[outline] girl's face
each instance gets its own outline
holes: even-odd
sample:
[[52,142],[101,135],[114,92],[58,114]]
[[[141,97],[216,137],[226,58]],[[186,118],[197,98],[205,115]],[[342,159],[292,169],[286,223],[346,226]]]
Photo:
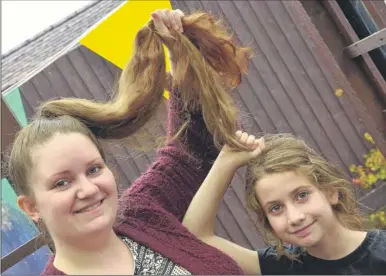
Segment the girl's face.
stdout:
[[54,239],[62,240],[69,239],[80,242],[94,235],[98,235],[105,231],[110,231],[115,219],[117,211],[117,187],[113,174],[104,162],[97,148],[89,138],[81,134],[75,133],[56,134],[46,143],[33,149],[31,154],[34,165],[31,180],[32,189],[34,196],[33,203],[25,198],[19,200],[19,205],[35,220],[42,218],[50,233]]
[[327,196],[315,186],[305,177],[301,174],[290,171],[290,172],[270,174],[261,179],[256,185],[255,190],[261,205],[276,236],[285,243],[291,244],[305,248],[317,245],[339,222],[333,212],[332,205],[338,204],[338,193]]

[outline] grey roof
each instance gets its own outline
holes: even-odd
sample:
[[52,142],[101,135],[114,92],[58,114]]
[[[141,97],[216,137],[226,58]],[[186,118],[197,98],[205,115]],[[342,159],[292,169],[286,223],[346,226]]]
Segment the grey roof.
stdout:
[[43,65],[46,61],[72,43],[86,31],[110,12],[119,6],[123,1],[116,0],[102,1],[96,1],[76,12],[33,37],[14,49],[1,56],[2,74],[2,86],[1,90],[4,91],[23,79]]

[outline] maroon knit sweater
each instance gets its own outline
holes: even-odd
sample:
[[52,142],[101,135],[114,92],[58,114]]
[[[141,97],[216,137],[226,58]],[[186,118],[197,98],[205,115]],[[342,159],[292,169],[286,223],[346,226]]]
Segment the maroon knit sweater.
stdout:
[[[116,233],[126,236],[160,253],[177,264],[185,268],[193,274],[244,274],[239,266],[229,257],[218,250],[201,242],[180,223],[194,195],[205,178],[213,162],[218,154],[218,150],[214,147],[213,138],[207,130],[201,113],[188,113],[181,110],[181,104],[178,91],[173,91],[169,100],[168,123],[168,135],[173,135],[179,128],[184,119],[190,116],[190,123],[184,136],[178,140],[169,144],[158,151],[157,158],[148,170],[142,174],[120,198],[119,207],[123,214],[123,223],[115,227]],[[65,275],[53,266],[54,255],[49,261],[42,275]]]

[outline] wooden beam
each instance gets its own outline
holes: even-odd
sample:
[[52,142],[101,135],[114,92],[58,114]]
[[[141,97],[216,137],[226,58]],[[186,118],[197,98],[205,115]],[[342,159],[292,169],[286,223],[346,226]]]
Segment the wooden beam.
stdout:
[[42,238],[42,234],[40,234],[34,238],[26,243],[22,245],[10,253],[5,256],[1,259],[1,273],[2,273],[6,270],[19,262],[24,258],[31,254],[40,248],[45,244]]
[[384,45],[386,45],[386,28],[385,28],[363,39],[356,42],[345,48],[345,51],[346,49],[348,55],[352,58],[354,58]]

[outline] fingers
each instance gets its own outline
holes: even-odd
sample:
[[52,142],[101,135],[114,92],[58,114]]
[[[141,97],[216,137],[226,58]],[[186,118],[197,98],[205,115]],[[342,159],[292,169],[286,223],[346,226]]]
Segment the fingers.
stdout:
[[186,15],[183,13],[184,12],[179,9],[176,9],[175,11],[180,17],[181,18],[182,18]]
[[264,147],[265,149],[264,138],[262,137],[258,139],[257,138],[254,142],[254,145],[256,150],[256,154],[258,154],[263,151]]
[[165,12],[170,23],[171,28],[178,32],[183,32],[182,21],[183,16],[184,18],[184,14],[181,10],[177,9],[178,10],[166,10]]
[[168,11],[170,10],[165,9],[163,10],[158,10],[158,14],[159,14],[165,26],[169,29],[171,28],[171,23],[168,17]]
[[178,10],[176,10],[173,14],[174,20],[176,24],[176,28],[178,28],[175,30],[182,33],[183,32],[182,19],[184,15],[182,11]]
[[179,9],[177,9],[176,12],[179,16],[179,19],[177,23],[179,23],[179,29],[181,33],[185,30],[183,30],[182,21],[185,15],[184,12]]
[[239,131],[236,132],[236,136],[240,143],[241,143],[250,148],[254,148],[256,137],[245,132],[243,132],[239,130]]
[[178,25],[182,25],[179,15],[174,11],[169,10],[165,10],[167,11],[165,12],[168,20],[169,20],[171,28],[175,30],[175,31],[179,31],[180,26]]
[[249,148],[254,148],[254,143],[256,139],[254,135],[249,135],[247,140],[246,142],[246,146]]
[[162,33],[167,33],[168,31],[168,29],[166,25],[164,24],[161,13],[158,11],[156,11],[151,14],[151,17],[154,23],[155,29]]
[[172,28],[176,30],[176,25],[177,27],[172,11],[167,9],[166,9],[164,10],[163,11],[165,16],[164,18],[164,22],[165,24],[169,29]]
[[264,138],[262,137],[258,139],[253,135],[249,135],[249,134],[240,130],[239,129],[236,133],[236,137],[240,143],[251,149],[255,149],[259,148],[260,152],[264,147]]
[[243,133],[241,136],[239,141],[241,141],[239,142],[245,145],[247,142],[249,136],[248,133],[244,132]]
[[174,10],[165,9],[161,10],[158,10],[154,11],[151,15],[154,22],[155,27],[160,31],[164,31],[172,28],[173,29],[179,32],[183,32],[182,23],[182,19],[184,15],[184,13],[180,10]]
[[239,129],[236,133],[236,137],[240,143],[245,144],[247,143],[249,137],[248,133],[244,132],[243,132],[240,130]]

